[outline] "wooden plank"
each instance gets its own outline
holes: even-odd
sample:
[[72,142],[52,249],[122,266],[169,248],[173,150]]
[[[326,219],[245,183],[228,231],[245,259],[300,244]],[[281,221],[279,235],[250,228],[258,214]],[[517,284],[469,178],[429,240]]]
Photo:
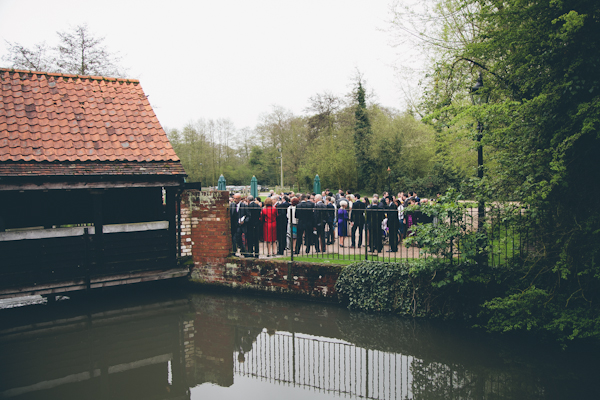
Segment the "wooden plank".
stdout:
[[124,189],[131,188],[149,188],[156,187],[179,186],[181,178],[170,179],[166,178],[159,181],[150,182],[146,181],[139,182],[129,181],[119,181],[109,182],[105,181],[93,182],[49,182],[27,183],[4,183],[0,185],[0,191],[26,191],[53,190],[66,189],[70,190],[81,189],[111,189],[120,188]]
[[[189,267],[175,267],[149,271],[129,272],[103,276],[96,276],[92,278],[91,287],[96,288],[160,280],[169,279],[187,276],[189,273]],[[84,279],[72,279],[68,281],[44,283],[33,286],[29,281],[18,287],[0,288],[0,298],[15,297],[38,294],[42,295],[54,293],[62,293],[75,290],[82,290],[86,289],[86,284]]]

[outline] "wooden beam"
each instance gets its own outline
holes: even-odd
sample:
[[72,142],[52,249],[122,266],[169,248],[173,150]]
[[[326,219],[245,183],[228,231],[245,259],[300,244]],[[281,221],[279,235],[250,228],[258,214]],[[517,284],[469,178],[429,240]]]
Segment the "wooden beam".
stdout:
[[[95,278],[91,280],[91,288],[95,288],[115,286],[136,283],[184,277],[189,274],[189,266],[163,270],[147,271],[106,276]],[[77,280],[51,283],[25,287],[5,289],[0,290],[0,298],[5,298],[20,297],[30,295],[42,295],[63,293],[73,291],[85,290],[87,287],[85,280],[79,279]]]
[[0,191],[19,191],[42,190],[61,190],[65,189],[69,190],[82,189],[99,189],[122,188],[138,188],[161,187],[171,187],[183,185],[179,179],[167,179],[156,181],[115,181],[83,182],[79,181],[73,182],[66,181],[60,182],[20,182],[16,183],[0,182]]

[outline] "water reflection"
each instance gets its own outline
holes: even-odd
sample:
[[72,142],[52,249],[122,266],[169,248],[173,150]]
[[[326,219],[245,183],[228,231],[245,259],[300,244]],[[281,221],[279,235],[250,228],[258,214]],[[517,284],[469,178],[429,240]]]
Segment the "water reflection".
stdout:
[[0,310],[0,397],[15,399],[69,399],[73,398],[112,399],[144,398],[148,399],[253,398],[335,398],[339,397],[381,399],[522,399],[599,398],[592,365],[583,365],[581,358],[572,364],[568,356],[540,351],[534,344],[501,342],[444,324],[437,324],[350,312],[342,308],[320,304],[215,294],[203,295],[164,291],[159,295],[155,291],[134,296],[115,295],[109,302],[105,297],[16,310]]
[[237,361],[234,365],[234,375],[248,376],[273,382],[296,386],[321,392],[353,397],[380,399],[403,399],[412,397],[409,383],[412,379],[411,368],[414,357],[361,348],[347,342],[328,338],[285,332],[269,332],[265,330],[258,335],[249,354],[238,351]]

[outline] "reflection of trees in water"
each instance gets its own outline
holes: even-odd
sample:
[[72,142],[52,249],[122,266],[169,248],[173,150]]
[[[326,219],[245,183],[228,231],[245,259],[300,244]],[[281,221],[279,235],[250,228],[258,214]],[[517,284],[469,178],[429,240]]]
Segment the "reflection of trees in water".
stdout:
[[475,370],[466,369],[463,365],[451,365],[414,359],[410,369],[413,376],[412,389],[415,398],[421,398],[430,400],[463,399],[541,399],[546,398],[542,386],[531,380],[532,376],[524,376],[513,374],[508,374],[483,368]]
[[541,398],[544,388],[543,381],[544,373],[530,365],[515,361],[519,358],[514,348],[510,349],[498,343],[498,347],[492,346],[493,342],[489,337],[482,338],[480,334],[447,324],[381,315],[361,313],[353,313],[346,319],[337,321],[343,338],[348,341],[365,348],[414,356],[411,364],[412,388],[415,398],[440,399],[459,398],[468,399],[499,398],[500,399],[520,397],[520,393],[526,394],[525,398]]
[[262,329],[250,327],[245,327],[235,326],[234,351],[238,352],[237,361],[241,363],[245,362],[245,354],[249,353],[252,349],[255,342],[258,336],[262,331]]

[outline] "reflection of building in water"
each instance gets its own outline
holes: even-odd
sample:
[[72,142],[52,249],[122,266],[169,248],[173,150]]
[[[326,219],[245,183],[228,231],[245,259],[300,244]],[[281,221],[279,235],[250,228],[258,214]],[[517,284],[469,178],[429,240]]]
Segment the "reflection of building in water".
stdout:
[[103,310],[92,314],[48,317],[48,311],[33,318],[17,318],[27,324],[18,323],[7,326],[4,320],[0,332],[0,398],[23,399],[27,398],[62,399],[75,398],[98,399],[126,399],[137,398],[160,399],[189,398],[189,392],[185,379],[179,315],[189,309],[187,300],[151,304],[113,310]]

